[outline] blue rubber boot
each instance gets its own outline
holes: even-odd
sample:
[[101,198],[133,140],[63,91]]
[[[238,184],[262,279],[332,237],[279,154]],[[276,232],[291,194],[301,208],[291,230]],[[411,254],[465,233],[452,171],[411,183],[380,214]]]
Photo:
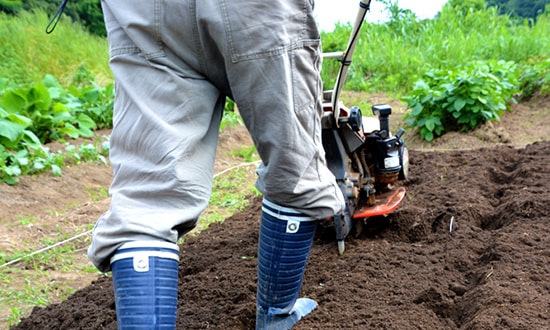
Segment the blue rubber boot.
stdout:
[[304,316],[308,314],[318,306],[314,300],[307,298],[298,298],[302,284],[302,280],[314,235],[317,221],[290,208],[286,208],[264,199],[262,206],[262,214],[260,228],[258,259],[258,281],[256,311],[256,330],[262,330],[271,329],[275,330],[290,329]]
[[124,244],[117,250],[111,260],[115,297],[117,321],[119,330],[155,329],[174,330],[176,326],[176,318],[178,287],[178,275],[179,249],[176,244],[156,241],[137,241]]

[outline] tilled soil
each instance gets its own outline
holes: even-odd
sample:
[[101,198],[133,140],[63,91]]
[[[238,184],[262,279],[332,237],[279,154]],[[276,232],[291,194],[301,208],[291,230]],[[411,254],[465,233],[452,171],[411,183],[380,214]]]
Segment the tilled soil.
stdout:
[[[550,219],[550,142],[538,142],[519,149],[508,146],[462,151],[433,152],[411,151],[411,178],[403,183],[407,190],[407,197],[401,207],[387,218],[370,218],[361,232],[348,236],[345,255],[339,257],[331,229],[320,227],[313,246],[301,294],[315,299],[320,306],[297,324],[296,329],[550,329]],[[181,247],[178,329],[254,329],[255,316],[257,237],[261,199],[252,199],[250,207],[219,224],[215,224],[198,236],[188,238]],[[37,307],[13,329],[117,329],[111,277],[103,277],[71,296],[64,302],[43,308]]]

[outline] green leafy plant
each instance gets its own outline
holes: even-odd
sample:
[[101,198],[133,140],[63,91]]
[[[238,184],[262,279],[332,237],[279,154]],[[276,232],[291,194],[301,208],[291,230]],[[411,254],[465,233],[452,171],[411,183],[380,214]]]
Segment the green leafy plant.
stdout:
[[0,79],[0,180],[9,184],[17,184],[19,175],[34,174],[51,169],[54,175],[61,176],[61,167],[68,161],[76,163],[84,161],[99,161],[107,164],[108,142],[103,141],[101,148],[99,138],[93,143],[83,143],[78,148],[67,143],[65,151],[53,153],[43,144],[53,141],[65,142],[68,138],[94,137],[93,129],[111,127],[114,90],[113,84],[101,87],[92,82],[86,82],[82,79],[90,79],[90,74],[86,72],[85,68],[81,68],[74,81],[79,85],[72,85],[66,89],[61,86],[55,77],[47,74],[42,81],[30,85],[16,84],[5,79]]
[[225,104],[223,116],[221,121],[219,130],[221,131],[226,127],[234,127],[239,125],[243,125],[243,121],[240,115],[235,110],[235,106],[236,108],[234,101],[228,98],[226,98],[226,102]]
[[31,150],[23,149],[16,152],[7,150],[0,145],[0,182],[4,182],[8,184],[18,184],[20,175],[28,175],[41,173],[51,169],[53,176],[60,176],[62,171],[62,167],[70,163],[92,162],[93,161],[107,164],[108,142],[103,140],[100,147],[101,138],[99,138],[93,143],[85,142],[78,146],[67,143],[64,150],[60,150],[54,153],[48,147],[40,146],[35,150]]
[[32,120],[16,111],[7,111],[0,103],[0,146],[11,149],[18,149],[19,146],[24,145],[31,147],[36,148],[41,144],[37,136],[29,129],[32,125]]
[[412,111],[406,115],[407,124],[411,127],[418,129],[420,136],[429,142],[446,131],[458,130],[463,131],[468,131],[489,120],[499,120],[502,113],[507,109],[510,102],[515,102],[514,95],[518,94],[518,71],[514,62],[510,62],[490,60],[491,61],[474,61],[455,69],[442,69],[429,71],[416,83],[412,91],[402,99]]
[[240,147],[236,149],[231,150],[231,155],[235,157],[239,157],[243,159],[246,162],[251,162],[255,161],[259,158],[258,157],[255,146],[253,145],[251,146],[246,146]]
[[96,126],[94,121],[86,114],[81,111],[82,103],[80,100],[63,89],[54,77],[50,75],[46,75],[44,79],[29,86],[11,86],[3,90],[0,101],[0,106],[9,114],[18,115],[20,119],[24,117],[31,121],[29,128],[39,139],[42,144],[53,140],[58,140],[66,137],[77,138],[81,136],[89,137],[93,136],[92,130]]
[[80,82],[79,86],[75,85],[69,86],[68,93],[77,98],[81,104],[81,107],[75,109],[75,113],[89,117],[94,123],[95,128],[99,129],[112,127],[114,95],[114,84],[109,84],[105,87],[101,87],[94,82],[90,80],[85,83]]
[[542,60],[531,60],[527,63],[521,65],[521,71],[522,73],[519,79],[520,83],[521,97],[522,100],[527,100],[529,99],[538,92],[542,95],[550,95],[550,58]]

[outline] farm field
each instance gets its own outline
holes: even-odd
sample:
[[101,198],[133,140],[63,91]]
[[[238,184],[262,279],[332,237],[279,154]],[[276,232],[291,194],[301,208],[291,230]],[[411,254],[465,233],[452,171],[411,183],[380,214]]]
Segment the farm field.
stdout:
[[[550,99],[533,97],[530,101],[516,105],[497,122],[488,123],[467,134],[452,132],[428,144],[412,133],[403,136],[411,151],[411,178],[402,184],[407,188],[407,198],[398,210],[386,218],[370,218],[362,232],[347,239],[345,255],[339,256],[330,231],[320,229],[314,243],[301,294],[317,300],[319,308],[298,323],[296,329],[550,329],[550,138]],[[181,245],[178,329],[254,329],[257,238],[261,200],[251,195],[249,207],[200,233],[189,237]],[[15,186],[1,185],[0,218],[0,250],[16,249],[25,242],[37,241],[62,228],[90,228],[101,213],[107,210],[109,200],[103,193],[108,187],[111,178],[110,167],[102,165],[84,164],[65,169],[61,177],[46,175],[24,178]],[[116,324],[111,277],[91,272],[71,273],[51,268],[47,280],[74,287],[75,293],[46,306],[36,307],[11,329],[116,329]],[[251,143],[245,129],[238,127],[222,131],[218,155],[216,173],[239,163],[227,151]],[[392,125],[396,127],[402,124],[403,105],[382,95],[347,93],[349,99],[362,99],[371,104],[388,103],[393,106]],[[90,238],[85,235],[76,242],[82,248],[69,256],[73,262],[89,267],[84,253]],[[30,266],[25,262],[7,266],[1,271],[7,272]],[[22,218],[35,220],[22,226],[13,226],[14,221],[23,222]],[[22,278],[12,284],[15,288],[29,285]],[[252,166],[246,174],[250,183],[255,179]]]

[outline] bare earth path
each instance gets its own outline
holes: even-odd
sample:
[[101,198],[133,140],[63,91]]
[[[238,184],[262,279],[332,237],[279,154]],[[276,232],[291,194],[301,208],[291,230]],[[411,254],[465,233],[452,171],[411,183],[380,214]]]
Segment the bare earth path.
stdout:
[[[406,140],[411,150],[411,178],[404,183],[408,193],[405,203],[388,218],[371,218],[362,232],[348,239],[345,256],[338,256],[331,231],[319,230],[305,276],[303,295],[316,299],[320,307],[300,322],[297,329],[550,329],[550,219],[550,100],[541,99],[514,106],[514,110],[504,115],[501,122],[488,124],[470,134],[449,133],[430,145],[411,135]],[[253,329],[256,282],[256,250],[260,200],[252,197],[250,207],[194,237],[189,237],[181,247],[178,329]],[[89,201],[109,185],[110,168],[98,165],[84,165],[67,171],[60,179],[46,175],[27,179],[15,187],[1,186],[0,216],[1,250],[15,249],[22,241],[48,235],[48,228],[57,225],[69,227],[92,223],[108,206],[108,198]],[[82,282],[79,290],[62,302],[37,308],[12,329],[116,329],[116,325],[111,278],[87,273],[59,280]],[[222,136],[218,161],[220,169],[232,163],[223,151],[249,142],[243,129]],[[21,214],[35,214],[37,219],[28,229],[12,226]],[[392,102],[381,96],[370,96],[369,103]],[[395,121],[399,125],[400,104],[394,102]],[[84,249],[87,243],[85,238],[81,243]],[[63,215],[54,210],[65,210]]]

